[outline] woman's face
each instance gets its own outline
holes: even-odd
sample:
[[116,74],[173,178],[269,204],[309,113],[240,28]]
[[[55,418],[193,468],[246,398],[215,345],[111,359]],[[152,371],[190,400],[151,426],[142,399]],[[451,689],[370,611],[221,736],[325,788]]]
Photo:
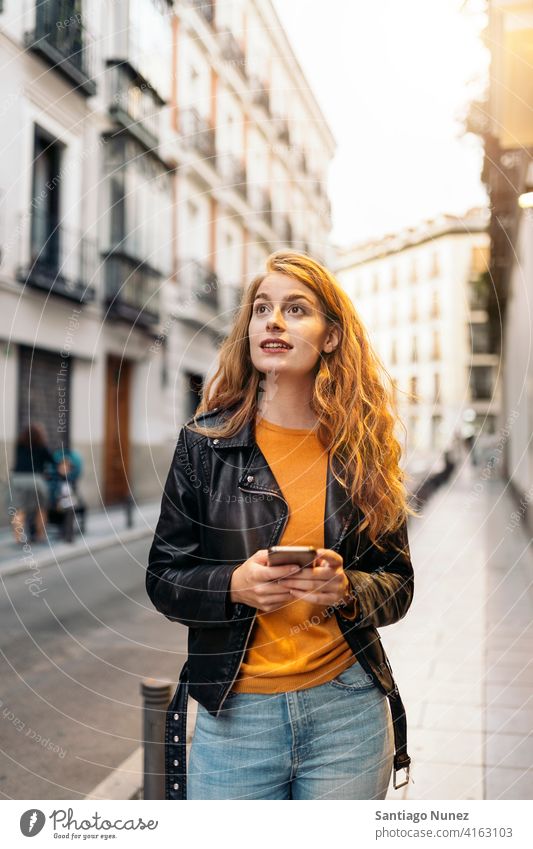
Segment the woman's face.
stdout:
[[[293,277],[277,272],[270,272],[258,288],[254,301],[252,315],[249,325],[250,356],[256,369],[264,373],[271,371],[299,376],[313,372],[321,356],[333,350],[338,343],[338,330],[326,322],[319,300],[310,288]],[[269,349],[264,347],[265,339],[277,339],[290,347]]]

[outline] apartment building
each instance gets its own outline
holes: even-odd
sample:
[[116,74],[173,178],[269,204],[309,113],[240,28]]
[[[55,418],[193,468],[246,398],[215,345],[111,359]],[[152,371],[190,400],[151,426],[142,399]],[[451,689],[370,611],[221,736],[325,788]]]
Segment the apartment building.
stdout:
[[4,0],[0,5],[0,107],[4,141],[0,172],[0,347],[5,401],[1,479],[6,483],[17,433],[30,420],[45,423],[51,448],[74,447],[85,460],[83,491],[90,505],[121,502],[131,494],[141,501],[159,494],[180,423],[195,409],[201,384],[216,365],[217,353],[246,284],[272,250],[291,245],[327,259],[330,210],[326,187],[328,166],[334,151],[333,138],[269,0],[239,0],[216,4],[159,0]]
[[487,303],[489,250],[486,213],[482,210],[473,210],[463,218],[445,215],[414,228],[338,252],[337,275],[352,300],[370,334],[372,342],[395,384],[399,409],[407,431],[407,463],[414,458],[432,460],[453,444],[454,438],[493,432],[499,411],[498,358],[490,349]]

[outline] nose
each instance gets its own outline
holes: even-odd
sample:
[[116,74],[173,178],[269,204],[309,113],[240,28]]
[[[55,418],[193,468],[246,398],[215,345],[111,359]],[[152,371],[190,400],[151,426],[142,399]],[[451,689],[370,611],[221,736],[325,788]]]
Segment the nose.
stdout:
[[267,328],[279,327],[282,325],[281,312],[279,306],[274,309],[270,315],[267,321]]

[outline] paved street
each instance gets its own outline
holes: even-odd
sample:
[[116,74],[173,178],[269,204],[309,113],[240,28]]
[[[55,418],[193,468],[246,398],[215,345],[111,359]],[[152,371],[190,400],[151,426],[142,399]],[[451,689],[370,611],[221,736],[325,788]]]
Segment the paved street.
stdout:
[[82,798],[137,748],[142,735],[140,680],[154,675],[174,681],[184,660],[185,629],[172,624],[155,612],[144,591],[144,572],[150,539],[146,538],[42,569],[42,595],[33,596],[25,583],[27,572],[3,577],[0,601],[1,636],[0,678],[2,682],[0,716],[0,792],[3,798]]

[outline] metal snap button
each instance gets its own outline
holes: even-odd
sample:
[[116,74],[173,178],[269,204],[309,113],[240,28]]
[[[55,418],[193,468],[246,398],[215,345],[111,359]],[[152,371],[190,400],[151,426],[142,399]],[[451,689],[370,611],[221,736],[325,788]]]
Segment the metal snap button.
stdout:
[[179,789],[179,785],[178,783],[174,783],[173,785],[173,789],[175,790]]
[[179,719],[179,715],[178,713],[174,713],[174,720],[178,720]]
[[216,437],[213,441],[213,445],[214,443],[215,445],[219,443],[219,439],[217,438]]
[[253,475],[249,475],[248,477],[247,475],[247,482],[250,483],[254,481],[254,477]]
[[173,762],[174,767],[179,765],[179,761],[175,759]]
[[179,736],[175,735],[173,738],[174,742],[179,742]]

